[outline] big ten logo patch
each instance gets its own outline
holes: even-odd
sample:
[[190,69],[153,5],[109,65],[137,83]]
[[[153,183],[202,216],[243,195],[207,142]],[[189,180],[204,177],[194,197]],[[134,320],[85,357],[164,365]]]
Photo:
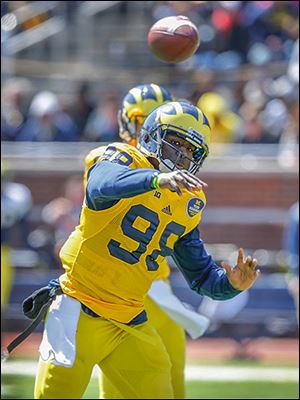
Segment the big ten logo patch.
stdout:
[[189,217],[192,217],[201,212],[205,206],[205,204],[203,200],[199,198],[193,198],[191,199],[190,199],[187,205],[187,213]]

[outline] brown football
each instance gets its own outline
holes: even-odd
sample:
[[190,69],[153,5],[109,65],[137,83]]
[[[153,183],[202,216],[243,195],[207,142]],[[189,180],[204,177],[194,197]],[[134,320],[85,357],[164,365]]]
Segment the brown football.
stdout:
[[172,16],[163,18],[156,22],[150,29],[148,35],[148,43],[151,50],[157,58],[165,62],[171,63],[175,63],[183,61],[193,55],[199,46],[200,40],[198,30],[188,17],[182,16]]

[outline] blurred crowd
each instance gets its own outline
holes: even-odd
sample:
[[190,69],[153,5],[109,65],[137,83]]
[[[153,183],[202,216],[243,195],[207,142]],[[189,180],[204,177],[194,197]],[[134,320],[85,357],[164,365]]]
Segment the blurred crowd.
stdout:
[[[212,81],[206,81],[202,88],[199,84],[193,92],[187,93],[185,97],[204,111],[210,122],[212,129],[212,142],[217,144],[232,143],[250,143],[255,144],[264,143],[281,144],[286,151],[290,150],[297,151],[299,140],[299,96],[298,91],[299,81],[288,72],[276,78],[258,77],[242,83],[237,83],[229,87],[225,85],[217,85]],[[77,141],[108,142],[119,141],[117,114],[122,102],[122,94],[115,91],[108,91],[98,99],[91,95],[89,84],[85,82],[79,85],[71,99],[48,90],[35,92],[34,87],[28,79],[22,78],[13,78],[5,82],[2,93],[1,124],[1,141],[55,141],[72,142]]]
[[152,16],[154,20],[173,15],[186,15],[195,23],[199,30],[201,45],[192,60],[193,68],[204,68],[221,70],[233,68],[246,63],[261,65],[276,61],[289,60],[293,46],[299,35],[299,2],[293,1],[165,1],[153,2]]
[[[152,22],[169,15],[186,15],[197,25],[200,34],[201,44],[197,52],[189,59],[179,64],[178,68],[203,71],[212,73],[211,78],[201,79],[188,87],[178,82],[178,87],[168,87],[175,97],[184,97],[200,107],[207,115],[213,130],[212,142],[220,144],[229,143],[269,143],[282,145],[282,163],[293,163],[293,156],[298,152],[299,132],[299,1],[151,1],[139,2]],[[4,81],[2,89],[1,130],[1,141],[74,141],[110,142],[119,140],[118,131],[117,113],[127,89],[121,88],[96,92],[94,83],[88,82],[78,83],[71,95],[53,92],[47,87],[40,92],[33,82],[23,77],[14,77]],[[222,71],[239,69],[246,65],[253,68],[250,74],[242,79],[222,84],[220,79],[214,80],[215,74],[222,75]],[[124,1],[113,11],[126,16],[134,11],[133,2]],[[6,13],[14,10],[14,3],[28,4],[33,2],[3,2],[1,13]],[[283,63],[284,67],[279,74],[271,76],[267,69],[278,62]],[[63,7],[64,2],[58,2],[60,11],[67,19],[69,6]],[[71,2],[75,11],[83,2]],[[134,82],[140,84],[145,82]]]
[[108,94],[95,103],[89,96],[89,89],[86,83],[81,84],[72,101],[61,97],[57,94],[47,90],[35,93],[32,83],[27,78],[12,78],[4,84],[2,95],[3,105],[1,112],[2,127],[1,128],[1,140],[12,141],[61,141],[65,142],[84,141],[114,141],[118,139],[118,132],[117,113],[119,105],[119,99],[114,93]]

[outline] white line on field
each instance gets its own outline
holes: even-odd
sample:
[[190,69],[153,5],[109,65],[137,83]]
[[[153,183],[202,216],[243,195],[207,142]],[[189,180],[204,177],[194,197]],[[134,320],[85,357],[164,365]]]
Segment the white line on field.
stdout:
[[299,381],[299,370],[296,368],[287,368],[245,367],[223,366],[187,366],[185,370],[185,375],[187,380],[221,381]]
[[[185,367],[185,374],[186,380],[209,381],[288,381],[299,381],[299,370],[296,368],[287,367],[287,368],[246,367],[226,366],[190,366]],[[37,362],[31,361],[7,361],[2,364],[2,374],[16,374],[34,376],[37,370]],[[93,371],[93,376],[96,377],[98,370],[96,366]]]

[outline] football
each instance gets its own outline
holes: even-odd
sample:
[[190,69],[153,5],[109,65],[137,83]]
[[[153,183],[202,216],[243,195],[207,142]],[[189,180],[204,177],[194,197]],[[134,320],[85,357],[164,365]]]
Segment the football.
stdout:
[[199,33],[197,28],[188,17],[182,16],[171,16],[169,17],[163,18],[156,22],[150,29],[148,33],[148,45],[155,56],[162,61],[169,63],[177,63],[185,60],[194,54],[198,47],[199,47],[200,41]]

